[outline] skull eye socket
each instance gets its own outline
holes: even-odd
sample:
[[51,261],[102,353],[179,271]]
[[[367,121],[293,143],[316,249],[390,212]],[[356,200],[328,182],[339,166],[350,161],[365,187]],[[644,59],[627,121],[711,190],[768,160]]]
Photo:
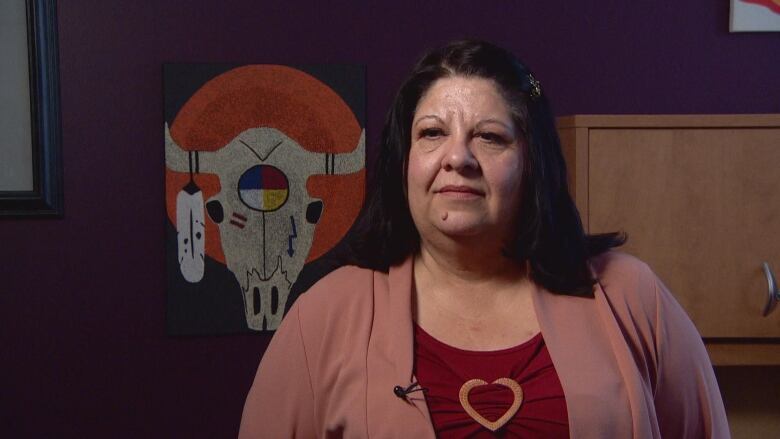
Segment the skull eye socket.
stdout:
[[224,211],[222,205],[219,201],[215,200],[211,200],[206,203],[206,208],[208,213],[211,218],[215,223],[220,224],[224,219]]
[[245,206],[253,210],[263,212],[269,212],[274,211],[282,207],[288,199],[289,193],[289,185],[287,177],[282,171],[275,167],[270,165],[256,165],[245,171],[241,176],[238,183],[239,198]]
[[320,201],[315,201],[308,204],[306,211],[306,221],[312,224],[316,224],[319,220],[321,216],[323,208],[323,203]]

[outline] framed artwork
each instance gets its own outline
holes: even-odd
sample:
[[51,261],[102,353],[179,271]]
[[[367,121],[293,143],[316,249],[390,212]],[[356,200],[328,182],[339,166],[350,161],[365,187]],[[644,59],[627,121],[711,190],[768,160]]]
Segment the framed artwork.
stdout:
[[23,217],[31,216],[61,217],[63,213],[63,204],[60,123],[58,55],[55,0],[10,0],[0,2],[0,216]]
[[780,0],[731,0],[730,19],[730,32],[751,32],[774,31],[780,31]]
[[209,64],[167,64],[163,66],[165,118],[161,131],[164,137],[166,222],[167,328],[170,335],[198,335],[274,331],[297,296],[327,271],[321,258],[345,236],[361,209],[365,190],[365,140],[364,125],[365,78],[363,66],[327,65],[296,66],[263,64],[235,65]]

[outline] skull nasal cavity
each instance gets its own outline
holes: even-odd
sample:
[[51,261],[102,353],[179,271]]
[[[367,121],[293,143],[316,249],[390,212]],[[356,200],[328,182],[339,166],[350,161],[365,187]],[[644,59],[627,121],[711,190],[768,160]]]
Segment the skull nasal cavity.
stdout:
[[[279,291],[276,286],[272,286],[271,291],[271,295],[270,314],[276,314],[279,303]],[[255,316],[261,312],[261,304],[260,291],[259,287],[253,287],[253,310]]]
[[279,292],[276,286],[273,286],[271,290],[271,312],[276,315],[279,299],[278,301]]
[[258,287],[254,287],[253,290],[253,309],[254,315],[256,315],[260,313],[261,300],[260,297],[260,291]]

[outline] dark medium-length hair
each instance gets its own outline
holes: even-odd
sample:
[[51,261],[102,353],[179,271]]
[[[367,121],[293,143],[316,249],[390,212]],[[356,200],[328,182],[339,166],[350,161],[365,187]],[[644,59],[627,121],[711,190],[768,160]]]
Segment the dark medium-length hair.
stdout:
[[411,141],[411,125],[418,102],[436,80],[452,76],[475,77],[492,80],[508,104],[516,128],[522,133],[526,146],[518,227],[515,238],[504,251],[504,256],[528,263],[530,279],[546,289],[555,293],[587,296],[592,294],[592,286],[596,282],[589,268],[588,258],[625,243],[625,236],[618,233],[588,235],[584,232],[578,212],[568,190],[566,168],[552,112],[544,92],[538,85],[527,67],[508,51],[484,41],[465,40],[450,43],[423,56],[399,90],[387,115],[381,138],[381,149],[369,183],[366,204],[353,229],[349,243],[349,263],[384,271],[420,250],[420,237],[411,217],[406,194],[406,173]]

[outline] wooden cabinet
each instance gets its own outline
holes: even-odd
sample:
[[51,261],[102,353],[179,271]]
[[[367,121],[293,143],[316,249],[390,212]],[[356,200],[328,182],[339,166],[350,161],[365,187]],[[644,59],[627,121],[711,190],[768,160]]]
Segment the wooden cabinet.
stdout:
[[780,276],[780,115],[679,115],[627,116],[571,116],[558,119],[559,130],[569,170],[572,191],[587,230],[592,233],[621,230],[628,234],[629,239],[624,249],[649,263],[671,290],[688,313],[703,336],[715,364],[780,364],[780,306],[767,317],[761,316],[768,296],[767,280],[761,267],[764,261]]

